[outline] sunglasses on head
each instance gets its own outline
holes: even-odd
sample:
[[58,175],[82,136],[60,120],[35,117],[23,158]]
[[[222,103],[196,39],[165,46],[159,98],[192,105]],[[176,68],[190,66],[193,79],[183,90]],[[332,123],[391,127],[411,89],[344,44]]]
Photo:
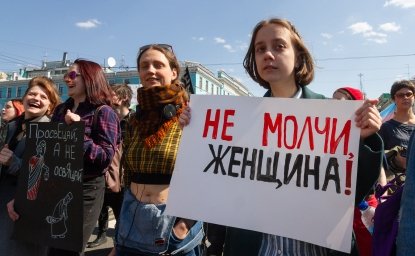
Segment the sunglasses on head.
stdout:
[[81,74],[76,72],[77,71],[72,71],[68,73],[66,73],[64,74],[64,78],[70,78],[72,80],[76,79],[76,77],[81,76]]
[[411,92],[408,92],[404,93],[398,93],[394,95],[398,98],[402,98],[401,99],[405,97],[408,98],[410,98],[414,96],[415,95]]
[[173,53],[173,49],[171,45],[167,44],[147,44],[149,45],[145,45],[139,48],[139,54],[140,54],[148,49],[153,46],[156,46],[167,50]]

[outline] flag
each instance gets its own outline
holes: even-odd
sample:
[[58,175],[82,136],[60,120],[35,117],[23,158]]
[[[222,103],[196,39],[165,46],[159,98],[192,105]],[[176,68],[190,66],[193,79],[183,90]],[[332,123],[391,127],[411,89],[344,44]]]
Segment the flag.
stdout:
[[382,119],[382,123],[385,122],[394,117],[394,113],[396,109],[396,104],[394,103],[392,103],[379,113]]
[[189,70],[187,66],[186,65],[186,69],[185,73],[182,77],[182,81],[186,90],[191,94],[195,94],[195,92],[192,83]]

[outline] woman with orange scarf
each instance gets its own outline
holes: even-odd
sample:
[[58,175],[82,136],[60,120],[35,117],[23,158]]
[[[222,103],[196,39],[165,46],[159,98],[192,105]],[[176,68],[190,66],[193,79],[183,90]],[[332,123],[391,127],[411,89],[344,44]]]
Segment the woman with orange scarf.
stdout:
[[126,189],[120,216],[117,224],[116,245],[117,255],[168,255],[173,254],[191,256],[200,256],[199,246],[203,237],[202,222],[165,215],[164,212],[169,192],[169,186],[174,166],[182,132],[178,123],[178,118],[188,99],[187,94],[179,81],[180,68],[171,46],[164,44],[154,44],[141,47],[137,59],[137,67],[141,82],[143,86],[137,90],[138,104],[136,115],[132,117],[127,126],[124,142],[124,160],[123,164]]

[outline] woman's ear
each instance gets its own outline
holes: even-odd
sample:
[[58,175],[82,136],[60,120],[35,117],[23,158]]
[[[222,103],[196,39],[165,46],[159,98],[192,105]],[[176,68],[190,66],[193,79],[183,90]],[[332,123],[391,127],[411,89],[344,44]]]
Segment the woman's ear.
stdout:
[[177,79],[178,75],[177,73],[177,69],[175,68],[173,68],[172,71],[172,75],[173,79],[171,80],[173,80]]

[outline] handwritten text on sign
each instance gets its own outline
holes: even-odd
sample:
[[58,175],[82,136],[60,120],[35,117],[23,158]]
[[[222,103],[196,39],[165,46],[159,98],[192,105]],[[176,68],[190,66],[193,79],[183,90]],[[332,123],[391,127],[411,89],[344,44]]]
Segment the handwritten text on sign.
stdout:
[[37,244],[74,251],[81,251],[83,246],[82,230],[83,224],[83,219],[78,217],[83,214],[83,192],[82,188],[83,158],[83,141],[85,128],[83,122],[76,122],[71,125],[67,125],[63,123],[45,122],[29,122],[28,127],[25,148],[16,196],[15,206],[21,218],[15,224],[14,236],[18,239]]
[[277,99],[268,98],[191,95],[192,119],[190,125],[184,129],[171,186],[167,209],[168,214],[178,216],[284,236],[343,251],[350,249],[354,195],[359,138],[359,132],[354,123],[354,112],[363,103],[353,101]]

